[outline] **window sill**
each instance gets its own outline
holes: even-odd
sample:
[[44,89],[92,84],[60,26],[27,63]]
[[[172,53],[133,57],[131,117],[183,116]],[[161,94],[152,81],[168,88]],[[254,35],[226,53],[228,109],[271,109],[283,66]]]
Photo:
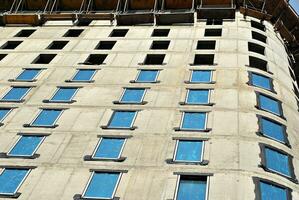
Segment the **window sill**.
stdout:
[[209,64],[199,64],[189,63],[190,66],[217,66],[218,64],[217,63]]
[[61,101],[49,100],[43,100],[43,103],[65,103],[70,104],[76,102],[76,100],[65,101]]
[[106,63],[97,64],[88,62],[83,62],[81,63],[77,63],[80,65],[106,65]]
[[183,102],[179,102],[179,105],[184,105],[199,106],[212,106],[216,104],[214,103],[203,103],[201,104],[197,103],[199,104],[195,103],[191,103]]
[[269,71],[268,72],[268,68],[267,71],[254,67],[253,67],[249,65],[245,65],[245,67],[253,68],[256,69],[260,70],[264,72],[266,72],[272,75],[273,75],[273,73]]
[[254,85],[249,82],[247,82],[247,86],[248,85],[255,88],[260,89],[262,89],[266,91],[271,92],[275,94],[277,94],[277,92],[273,89],[275,88],[268,89],[260,87]]
[[147,101],[137,102],[125,102],[117,101],[113,101],[113,104],[118,104],[133,105],[144,105],[148,103]]
[[70,83],[92,83],[96,81],[93,80],[79,81],[77,80],[65,80],[65,82]]
[[108,159],[100,158],[94,158],[90,155],[85,155],[83,159],[85,161],[100,161],[115,162],[122,162],[126,160],[126,157],[122,157],[114,159],[115,158],[106,158]]
[[254,107],[258,109],[258,110],[266,112],[272,114],[281,118],[285,120],[286,120],[286,119],[283,114],[280,114],[272,112],[268,110],[262,108],[258,105],[257,105]]
[[209,128],[203,129],[198,130],[200,129],[183,129],[179,127],[175,127],[174,130],[175,131],[179,131],[194,132],[209,132],[213,129]]
[[110,130],[108,129],[115,130],[134,130],[138,128],[135,126],[125,128],[127,127],[110,127],[107,125],[103,126],[101,126],[102,129],[106,129]]
[[288,140],[286,139],[288,141],[284,142],[278,140],[272,139],[274,138],[269,137],[261,132],[259,131],[255,133],[258,134],[256,135],[263,137],[264,137],[271,140],[271,141],[275,141],[288,147],[291,148],[291,146]]
[[8,79],[9,82],[36,82],[37,80],[38,79],[26,80],[22,80],[12,79]]
[[120,200],[120,198],[119,197],[107,198],[109,199],[105,198],[88,198],[84,197],[80,194],[77,194],[73,196],[73,200]]
[[5,103],[23,103],[25,100],[24,99],[20,100],[5,100],[1,99],[0,102]]
[[160,66],[163,66],[167,64],[168,63],[154,64],[148,64],[142,63],[138,63],[138,65],[143,65],[148,66],[152,65],[150,66],[158,66],[156,65]]
[[181,165],[179,164],[184,165],[198,165],[205,166],[209,164],[209,161],[208,160],[204,160],[197,162],[189,162],[179,161],[175,161],[172,159],[167,159],[166,162],[168,164],[172,164]]
[[11,198],[15,199],[19,197],[21,194],[22,193],[18,193],[18,192],[14,194],[1,194],[0,192],[0,198]]
[[216,82],[217,81],[203,82],[194,82],[188,81],[184,81],[185,84],[215,84]]
[[295,176],[295,175],[288,176],[278,172],[272,170],[266,167],[265,165],[261,164],[258,166],[260,167],[267,172],[275,174],[283,177],[297,184],[299,183]]
[[159,83],[162,81],[154,81],[142,82],[134,80],[128,81],[131,83],[138,83],[142,84],[143,83],[149,83],[152,84]]
[[1,152],[0,154],[0,158],[15,159],[19,158],[22,159],[34,159],[40,157],[40,154],[34,154],[31,156],[20,156],[8,155],[7,153]]
[[53,125],[37,125],[27,124],[23,124],[23,127],[28,128],[28,127],[37,128],[55,128],[59,126],[57,124]]

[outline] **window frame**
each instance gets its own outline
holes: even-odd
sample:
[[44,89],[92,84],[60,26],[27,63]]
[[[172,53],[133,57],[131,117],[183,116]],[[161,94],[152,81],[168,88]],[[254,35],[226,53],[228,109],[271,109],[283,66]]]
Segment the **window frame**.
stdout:
[[[149,89],[151,88],[141,87],[136,88],[130,87],[124,87],[122,92],[119,98],[118,102],[121,104],[143,104],[145,103],[144,100],[146,94],[148,89]],[[143,94],[139,102],[130,102],[122,101],[123,96],[124,98],[125,93],[127,90],[128,89],[141,89],[145,90],[143,92]]]
[[[98,69],[85,69],[79,68],[81,69],[76,69],[76,71],[74,75],[68,80],[66,81],[68,82],[72,82],[85,83],[94,82],[93,77],[94,79],[95,74],[96,74]],[[94,72],[90,78],[90,80],[83,80],[85,81],[79,80],[74,80],[75,76],[80,72],[80,70],[84,71],[85,70],[94,70]]]
[[[25,125],[25,127],[31,127],[46,128],[54,128],[58,126],[57,124],[56,124],[58,120],[61,116],[65,109],[64,107],[64,109],[58,108],[60,109],[56,108],[40,108],[38,112],[31,122],[30,123]],[[35,124],[35,125],[33,124],[34,122],[40,115],[44,110],[59,110],[60,112],[56,119],[55,120],[51,125],[39,125]]]
[[[22,102],[26,100],[24,99],[25,97],[30,91],[34,86],[10,86],[10,89],[4,93],[5,94],[1,96],[0,102]],[[8,100],[3,99],[5,96],[9,94],[9,92],[13,90],[13,88],[28,88],[28,90],[22,95],[20,99],[16,100],[10,99],[6,99]]]
[[[208,111],[182,111],[182,113],[180,123],[179,130],[182,131],[188,131],[201,132],[205,132],[209,129],[207,129],[208,117]],[[205,115],[205,121],[204,128],[203,129],[185,128],[182,127],[183,125],[185,114],[186,113],[204,113]]]
[[[158,83],[159,81],[158,82],[158,77],[160,73],[161,69],[139,69],[137,70],[138,72],[135,78],[134,83]],[[140,75],[141,71],[157,71],[156,76],[154,81],[138,81],[138,79]]]
[[[205,142],[205,140],[199,139],[195,138],[197,139],[176,139],[176,142],[174,151],[172,161],[176,163],[202,163],[204,159],[203,160],[204,156]],[[180,141],[192,141],[197,142],[195,141],[200,142],[198,141],[202,142],[202,147],[201,151],[200,160],[198,161],[193,161],[181,160],[177,160],[176,158],[179,142]]]
[[[15,78],[16,79],[9,79],[9,81],[20,82],[33,82],[37,81],[37,77],[41,74],[42,70],[45,70],[45,68],[23,68],[21,72],[19,73],[18,74]],[[25,72],[27,70],[36,70],[40,71],[32,78],[34,79],[28,80],[30,79],[26,80],[25,79],[23,80],[19,80],[18,78],[21,74]]]
[[[216,82],[214,80],[213,82],[213,78],[214,72],[216,70],[202,69],[191,69],[188,71],[191,71],[190,75],[189,73],[189,78],[188,83],[193,84],[212,84]],[[210,71],[210,73],[211,73],[209,82],[196,82],[192,81],[193,73],[195,71]]]
[[[210,99],[211,101],[211,90],[213,89],[207,88],[208,89],[204,88],[186,88],[187,91],[185,97],[184,104],[189,105],[209,105],[211,104]],[[205,91],[203,90],[208,90],[208,96],[207,103],[189,103],[188,101],[190,90],[200,90]]]
[[[135,121],[137,117],[137,115],[140,110],[113,110],[113,112],[106,126],[102,126],[102,128],[107,129],[125,130],[133,130],[137,127],[134,126]],[[116,112],[134,112],[134,116],[131,123],[129,127],[111,127],[110,125]]]
[[[249,71],[248,72],[248,77],[249,79],[248,84],[251,86],[261,89],[272,92],[276,94],[277,94],[274,88],[273,80],[274,79],[270,77],[257,72]],[[253,80],[253,74],[257,74],[256,75],[264,77],[269,79],[270,85],[270,89],[265,88],[258,86],[254,85]]]
[[[49,100],[46,101],[47,104],[47,102],[52,103],[72,103],[76,101],[74,100],[73,99],[81,87],[71,86],[58,86],[52,95],[49,99]],[[53,98],[61,88],[77,89],[75,91],[69,100],[53,100]]]
[[[282,102],[279,100],[273,97],[263,93],[259,92],[255,92],[256,94],[257,103],[256,107],[257,109],[274,115],[282,118],[285,119],[282,106]],[[260,96],[266,96],[264,97],[269,98],[277,102],[279,109],[279,113],[276,113],[269,110],[267,110],[261,107]]]

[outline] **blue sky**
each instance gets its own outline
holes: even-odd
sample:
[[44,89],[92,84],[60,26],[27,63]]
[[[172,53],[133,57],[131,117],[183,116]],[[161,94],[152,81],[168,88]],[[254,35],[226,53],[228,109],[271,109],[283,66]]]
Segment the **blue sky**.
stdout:
[[292,6],[296,11],[299,15],[299,0],[291,0],[289,1]]

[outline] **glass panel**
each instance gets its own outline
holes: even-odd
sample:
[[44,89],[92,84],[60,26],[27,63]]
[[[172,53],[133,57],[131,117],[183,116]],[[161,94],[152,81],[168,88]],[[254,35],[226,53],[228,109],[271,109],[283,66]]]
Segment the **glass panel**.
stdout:
[[40,70],[41,69],[26,69],[15,79],[18,80],[28,81],[32,80],[39,74]]
[[195,179],[189,178],[184,178],[182,175],[179,184],[177,196],[177,200],[205,200],[206,198],[206,179],[202,179],[193,178]]
[[189,91],[188,89],[187,103],[192,104],[205,104],[209,103],[209,90],[190,89]]
[[32,125],[41,126],[49,126],[53,125],[58,117],[62,111],[60,110],[42,110],[42,111],[34,121],[32,124]]
[[281,125],[271,121],[264,118],[262,118],[261,121],[261,126],[262,124],[261,130],[263,134],[267,135],[267,136],[275,139],[282,142],[285,142],[284,129],[285,128]]
[[175,160],[178,161],[201,161],[203,142],[201,141],[195,141],[179,140],[177,146],[177,150]]
[[263,182],[260,182],[261,198],[261,200],[287,200],[287,190],[272,184]]
[[11,109],[5,109],[1,108],[0,111],[0,121],[4,120],[4,119],[8,113],[9,113]]
[[252,84],[255,86],[269,90],[273,89],[271,87],[271,82],[270,78],[260,75],[253,73],[252,74]]
[[108,127],[111,128],[115,127],[116,128],[130,128],[132,125],[136,112],[134,111],[115,111],[112,116],[112,118],[110,122]]
[[59,88],[55,94],[52,98],[51,101],[68,101],[72,100],[73,97],[78,88]]
[[4,100],[11,100],[13,101],[22,100],[23,98],[30,88],[28,87],[14,87],[1,99]]
[[290,176],[289,164],[289,160],[288,156],[277,151],[267,148],[265,148],[266,164],[266,166],[267,168],[283,174],[289,176]]
[[72,80],[75,81],[87,81],[91,80],[91,79],[93,76],[95,72],[95,70],[79,70],[73,78]]
[[4,170],[0,176],[0,194],[11,194],[11,195],[16,193],[18,188],[27,174],[29,170],[27,169],[4,169]]
[[158,74],[158,70],[141,70],[136,81],[139,82],[155,82]]
[[110,158],[115,159],[119,158],[125,139],[115,138],[102,138],[98,147],[98,148],[95,153],[94,157],[99,158]]
[[146,89],[125,89],[125,91],[121,99],[121,102],[134,103],[140,103],[142,101],[145,90]]
[[20,156],[32,156],[41,142],[43,140],[44,136],[21,136],[21,137],[13,148],[9,153],[9,155]]
[[271,112],[278,115],[281,115],[280,108],[280,104],[275,100],[266,96],[262,95],[259,96],[260,100],[260,105],[261,109],[263,109],[267,111]]
[[83,193],[83,197],[88,198],[105,198],[109,199],[113,197],[114,191],[120,175],[119,173],[110,173],[98,172],[94,172],[94,173],[90,182],[84,194]]
[[205,129],[206,113],[201,113],[189,112],[185,112],[184,114],[182,126],[182,129],[198,130],[202,130]]
[[195,83],[209,83],[211,82],[211,78],[212,72],[207,70],[193,70],[191,75],[191,79],[190,82]]

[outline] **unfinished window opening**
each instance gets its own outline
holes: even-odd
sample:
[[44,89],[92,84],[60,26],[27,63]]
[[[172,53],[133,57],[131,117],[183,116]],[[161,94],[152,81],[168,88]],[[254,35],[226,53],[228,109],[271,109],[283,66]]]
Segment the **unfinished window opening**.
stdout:
[[1,49],[14,49],[22,43],[24,41],[7,41],[3,46],[2,44]]
[[206,25],[223,25],[223,20],[221,19],[207,19]]
[[170,31],[170,29],[154,29],[152,33],[152,37],[167,37]]
[[197,65],[213,65],[214,63],[214,54],[196,54],[194,59],[194,63],[192,64]]
[[100,41],[96,47],[95,49],[102,50],[100,49],[105,50],[111,50],[114,46],[116,42],[117,41]]
[[79,26],[89,26],[92,21],[93,20],[80,20],[82,21],[79,21],[74,25]]
[[25,29],[20,31],[14,36],[17,37],[28,37],[36,31],[35,29]]
[[252,31],[252,39],[254,39],[262,42],[265,43],[267,42],[267,37],[261,34],[254,31]]
[[114,29],[110,34],[109,38],[110,37],[125,37],[129,29]]
[[198,40],[196,49],[205,50],[205,49],[208,50],[214,50],[216,45],[216,41],[199,41]]
[[57,54],[41,54],[31,63],[34,64],[48,64],[53,60],[56,55]]
[[0,61],[6,57],[8,55],[6,54],[0,54]]
[[168,49],[170,42],[171,41],[153,41],[151,47],[149,48],[155,50],[162,49]]
[[249,57],[249,66],[255,68],[262,70],[267,72],[267,61],[261,59],[256,57],[250,56]]
[[69,30],[65,33],[63,37],[79,37],[80,35],[84,30],[85,29],[71,29]]
[[248,51],[249,51],[261,54],[261,55],[265,55],[265,47],[262,46],[254,43],[248,42]]
[[103,64],[107,56],[107,54],[90,54],[86,60],[85,60],[84,64],[96,65],[100,65]]
[[261,24],[263,23],[257,22],[252,20],[251,23],[251,27],[258,29],[262,31],[265,31],[265,25]]
[[67,45],[68,41],[54,41],[46,48],[48,49],[57,50],[62,49]]
[[145,59],[144,62],[145,65],[162,65],[165,57],[165,54],[148,54]]
[[205,33],[204,36],[209,37],[221,36],[222,34],[222,29],[205,29]]

